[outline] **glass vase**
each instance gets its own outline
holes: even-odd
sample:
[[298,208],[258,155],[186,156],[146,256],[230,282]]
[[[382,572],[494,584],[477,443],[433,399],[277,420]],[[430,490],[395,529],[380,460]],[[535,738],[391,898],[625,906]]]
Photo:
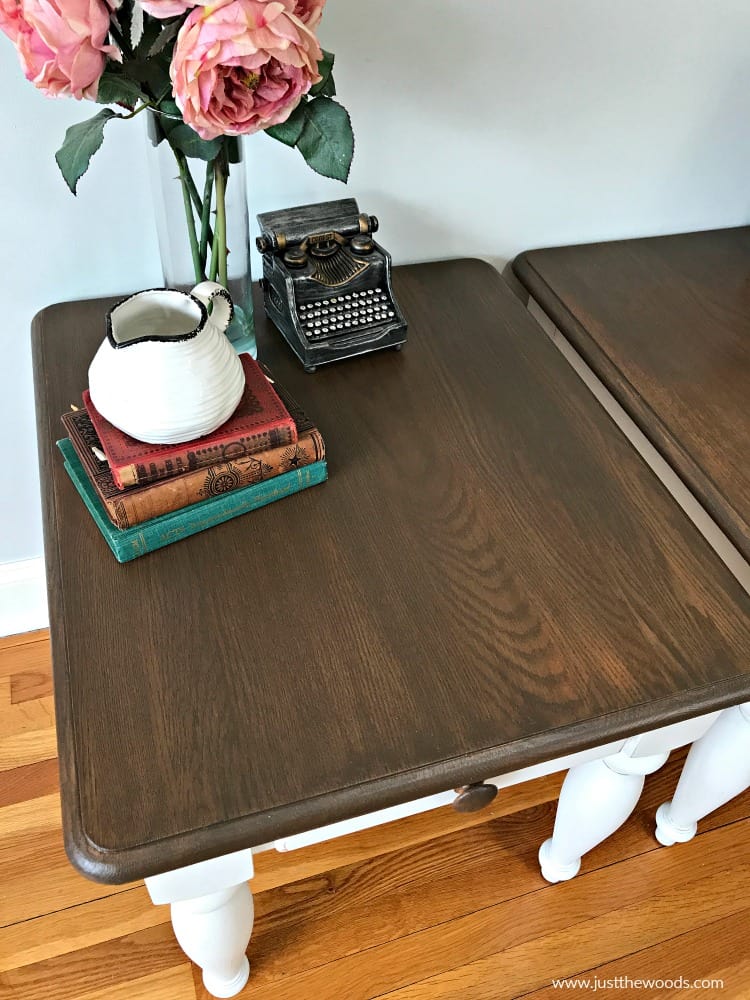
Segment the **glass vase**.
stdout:
[[170,122],[157,113],[147,112],[148,155],[155,217],[165,287],[188,291],[201,280],[214,280],[228,288],[234,304],[234,317],[227,331],[227,335],[238,353],[248,352],[256,356],[250,264],[249,228],[245,166],[240,139],[226,137],[216,142],[217,154],[210,160],[189,156],[170,142]]

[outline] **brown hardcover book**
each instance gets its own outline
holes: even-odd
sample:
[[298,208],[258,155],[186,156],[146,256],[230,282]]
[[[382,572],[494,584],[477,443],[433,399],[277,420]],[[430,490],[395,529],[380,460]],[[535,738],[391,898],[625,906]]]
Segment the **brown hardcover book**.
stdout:
[[275,388],[256,361],[248,354],[241,354],[241,359],[245,373],[246,383],[244,393],[233,415],[219,428],[205,437],[178,444],[156,445],[140,442],[116,428],[95,409],[87,390],[83,395],[83,400],[111,469],[115,484],[119,489],[155,482],[186,471],[206,467],[221,461],[233,461],[243,456],[294,443],[298,439],[294,421]]
[[297,441],[291,444],[185,472],[155,483],[132,486],[122,490],[116,486],[108,462],[102,458],[101,444],[87,410],[81,409],[63,414],[61,418],[70,440],[112,523],[119,528],[129,528],[161,515],[178,510],[211,497],[221,495],[242,487],[255,484],[320,460],[326,456],[322,437],[301,411],[297,411],[299,434]]

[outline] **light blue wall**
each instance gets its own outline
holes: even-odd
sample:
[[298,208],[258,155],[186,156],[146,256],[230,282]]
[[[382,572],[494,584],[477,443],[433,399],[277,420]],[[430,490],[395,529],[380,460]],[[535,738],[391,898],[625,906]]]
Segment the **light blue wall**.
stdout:
[[[744,224],[750,207],[750,6],[746,0],[522,0],[379,0],[375,3],[330,0],[320,33],[324,46],[337,52],[337,84],[354,120],[358,141],[349,191],[381,219],[381,237],[398,262],[475,254],[501,265],[522,249],[540,245]],[[4,316],[0,329],[0,436],[7,475],[0,496],[0,563],[39,555],[41,542],[28,329],[33,314],[47,303],[150,286],[160,278],[140,124],[114,123],[76,199],[67,194],[52,158],[67,125],[88,116],[94,108],[67,100],[47,101],[22,79],[10,43],[0,41],[0,188],[4,210],[0,251]],[[344,195],[345,189],[310,173],[298,155],[259,135],[247,142],[251,212]]]

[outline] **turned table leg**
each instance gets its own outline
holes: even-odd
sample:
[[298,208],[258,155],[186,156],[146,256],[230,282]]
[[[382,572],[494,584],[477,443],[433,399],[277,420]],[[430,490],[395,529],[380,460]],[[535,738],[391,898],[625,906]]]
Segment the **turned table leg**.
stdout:
[[567,773],[561,790],[552,837],[543,843],[539,851],[539,860],[543,877],[552,883],[573,878],[579,872],[582,856],[615,832],[632,813],[641,795],[646,775],[655,771],[667,761],[668,753],[634,756],[639,736],[627,742],[621,751],[608,757],[574,766]]
[[227,998],[236,995],[245,985],[249,976],[249,963],[245,953],[250,940],[254,912],[252,896],[247,883],[192,899],[171,903],[171,917],[176,938],[188,957],[202,968],[204,986],[214,997]]
[[750,786],[750,702],[723,711],[712,727],[692,745],[672,800],[661,805],[656,814],[656,839],[665,846],[690,840],[696,834],[698,821],[745,790]]
[[252,851],[246,850],[145,879],[153,903],[171,905],[171,917],[176,938],[188,957],[202,969],[204,985],[211,996],[229,998],[239,993],[248,981],[249,965],[246,953],[252,931],[254,910],[252,896],[247,882],[253,875]]

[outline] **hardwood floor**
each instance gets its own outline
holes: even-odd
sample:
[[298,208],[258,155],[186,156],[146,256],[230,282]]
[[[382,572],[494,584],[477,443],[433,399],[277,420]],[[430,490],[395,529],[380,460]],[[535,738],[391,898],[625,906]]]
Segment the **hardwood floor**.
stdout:
[[[539,876],[535,851],[551,830],[561,775],[502,791],[489,810],[466,816],[444,809],[290,854],[260,853],[255,881],[256,923],[250,949],[251,981],[242,996],[252,1000],[364,1000],[387,995],[390,1000],[499,1000],[524,996],[547,1000],[567,992],[552,980],[583,978],[612,981],[609,987],[597,984],[596,996],[750,998],[750,796],[744,795],[707,819],[694,842],[669,849],[659,848],[652,834],[655,808],[670,795],[685,755],[680,753],[648,780],[638,811],[617,834],[585,858],[581,875],[569,883],[549,887]],[[48,640],[44,632],[0,640],[0,998],[23,1000],[203,1000],[208,994],[173,938],[167,907],[153,907],[143,885],[107,887],[85,881],[67,863],[61,842]],[[637,990],[620,978],[675,980],[721,979],[724,983],[701,989],[652,986]]]

